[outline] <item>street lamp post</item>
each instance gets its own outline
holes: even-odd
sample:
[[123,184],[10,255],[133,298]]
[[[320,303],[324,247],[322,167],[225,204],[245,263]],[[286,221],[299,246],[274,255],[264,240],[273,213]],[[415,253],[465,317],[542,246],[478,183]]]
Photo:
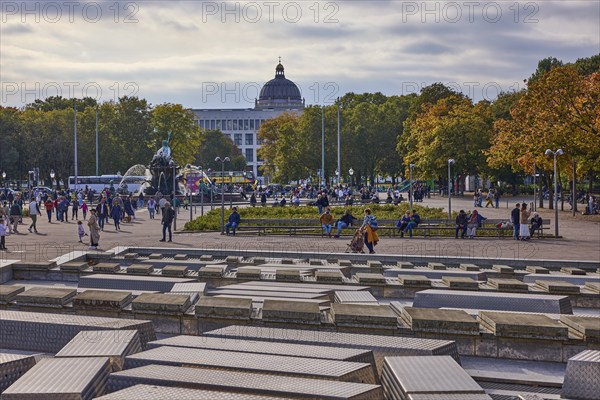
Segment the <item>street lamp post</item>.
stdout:
[[53,190],[54,188],[54,184],[55,172],[52,168],[50,171],[51,185],[51,189]]
[[229,171],[230,181],[230,209],[232,209],[232,205],[233,183],[233,171]]
[[219,158],[221,157],[216,157],[214,162],[219,162],[222,164],[221,173],[221,234],[224,234],[224,166],[225,162],[229,162],[230,161],[229,157],[225,157],[224,159]]
[[557,176],[557,156],[563,154],[563,150],[559,148],[555,151],[548,149],[544,152],[546,156],[553,155],[554,167],[554,204],[555,234],[555,238],[558,238],[559,234],[558,213],[558,199]]
[[410,210],[412,214],[413,206],[413,188],[412,171],[415,166],[415,164],[409,164],[409,179],[410,183],[409,192],[409,198]]
[[6,172],[4,171],[2,172],[3,184],[4,188],[6,188],[7,187],[6,182]]
[[455,164],[455,159],[448,159],[448,190],[447,188],[448,196],[448,219],[451,219],[451,169],[451,165]]
[[353,177],[354,171],[351,167],[348,172],[349,172],[350,178],[350,183],[352,186],[353,182]]

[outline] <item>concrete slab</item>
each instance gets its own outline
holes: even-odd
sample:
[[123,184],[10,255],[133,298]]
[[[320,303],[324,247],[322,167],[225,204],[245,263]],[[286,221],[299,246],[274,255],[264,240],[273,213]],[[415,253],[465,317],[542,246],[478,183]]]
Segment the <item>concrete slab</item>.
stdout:
[[148,264],[133,264],[126,267],[126,271],[128,274],[137,275],[150,275],[154,270],[153,266]]
[[490,278],[488,281],[488,286],[492,287],[499,291],[508,292],[527,293],[529,288],[528,285],[516,279],[511,279]]
[[119,271],[121,267],[120,268],[120,264],[116,263],[98,263],[98,264],[92,266],[94,272],[101,273],[115,273]]
[[568,362],[564,380],[563,389],[561,395],[564,398],[568,398],[586,400],[597,400],[600,392],[600,351],[594,350],[586,350],[570,358]]
[[181,293],[179,294],[188,293],[194,293],[199,295],[203,295],[205,293],[207,284],[202,282],[188,282],[184,283],[175,283],[170,291],[172,293]]
[[213,261],[214,259],[213,255],[211,255],[205,254],[200,256],[200,261],[206,262],[207,261]]
[[600,343],[600,318],[568,315],[560,315],[560,322],[567,326],[570,333],[588,342]]
[[126,274],[94,274],[90,275],[81,276],[79,280],[79,288],[119,290],[134,291],[152,291],[167,292],[171,290],[175,283],[194,282],[196,279],[188,278],[181,278],[158,276],[141,276]]
[[550,272],[548,268],[537,266],[526,266],[526,272],[532,273],[535,274],[549,274]]
[[190,269],[186,266],[180,265],[168,265],[164,267],[163,267],[161,271],[162,276],[175,277],[185,277],[189,270]]
[[77,290],[68,288],[33,287],[25,291],[16,295],[15,301],[20,305],[56,307],[61,307],[71,302],[71,301],[77,294]]
[[321,315],[319,305],[315,303],[293,301],[265,299],[262,310],[262,316],[264,320],[287,321],[291,321],[299,323],[320,323],[321,319]]
[[195,313],[197,316],[213,318],[226,318],[243,319],[247,320],[250,319],[252,308],[252,298],[246,298],[214,297],[208,297],[201,297],[195,307]]
[[331,312],[335,322],[338,325],[363,326],[384,326],[394,328],[398,327],[398,317],[388,305],[351,304],[332,303],[331,308]]
[[207,266],[200,268],[198,271],[198,275],[200,279],[205,278],[221,278],[224,272],[225,268],[224,266]]
[[450,333],[457,334],[480,335],[479,324],[475,319],[465,312],[461,310],[447,310],[407,307],[401,307],[401,317],[411,328],[415,332],[430,332],[444,334]]
[[94,400],[192,400],[285,400],[281,397],[275,397],[260,395],[253,395],[246,393],[233,393],[230,391],[223,391],[196,389],[191,389],[179,387],[160,386],[154,385],[138,384],[97,398]]
[[488,311],[479,311],[479,319],[482,326],[488,329],[496,336],[535,339],[564,340],[568,340],[568,331],[567,327],[552,319],[544,315],[526,314],[518,314]]
[[134,312],[164,314],[162,313],[173,314],[183,314],[190,308],[191,304],[189,295],[161,294],[154,294],[146,293],[139,296],[132,301],[132,308]]
[[383,266],[381,262],[376,260],[368,260],[367,262],[367,266],[372,269],[382,269]]
[[36,357],[35,353],[8,350],[0,349],[0,394],[4,391],[19,379],[25,373],[36,364]]
[[582,286],[589,282],[593,282],[600,283],[600,276],[594,276],[593,274],[587,275],[571,275],[560,273],[552,273],[550,274],[529,274],[523,276],[523,282],[528,283],[535,283],[536,280],[552,280],[563,281]]
[[67,262],[60,265],[60,270],[63,272],[67,272],[78,273],[88,268],[89,266],[87,262],[71,261],[72,262]]
[[414,264],[410,262],[404,261],[397,261],[396,266],[401,269],[414,269]]
[[188,259],[188,255],[186,254],[177,254],[173,256],[174,260],[183,261],[181,260],[186,260]]
[[366,304],[377,305],[378,303],[377,299],[368,291],[335,291],[335,302],[345,304]]
[[386,284],[385,278],[383,274],[375,273],[371,273],[357,272],[355,276],[360,284],[365,285],[370,285],[381,286]]
[[343,281],[344,276],[342,272],[340,271],[327,271],[317,270],[315,274],[317,282],[323,282],[342,283]]
[[294,264],[294,260],[289,258],[283,258],[280,260],[280,264]]
[[124,254],[123,258],[126,259],[135,259],[139,257],[139,254],[134,252],[132,252]]
[[83,292],[78,294],[73,300],[73,307],[83,309],[96,309],[121,310],[131,302],[132,298],[132,293],[123,291],[91,290],[86,290]]
[[586,282],[584,288],[592,292],[600,294],[600,282]]
[[159,260],[163,258],[163,255],[159,253],[153,253],[148,256],[148,258],[151,260]]
[[25,291],[25,287],[20,285],[0,285],[0,304],[6,304],[14,300],[18,294]]
[[472,290],[479,290],[479,283],[472,278],[464,277],[448,277],[444,276],[442,279],[442,283],[451,289]]
[[341,267],[350,267],[352,266],[352,262],[349,260],[341,259],[343,260],[338,260],[338,265]]
[[468,271],[480,271],[480,267],[476,265],[472,264],[464,263],[466,264],[460,264],[459,267],[461,270]]
[[321,266],[323,265],[323,261],[319,259],[309,259],[309,265],[314,266]]
[[261,270],[262,269],[258,268],[242,267],[244,268],[237,268],[236,275],[237,278],[240,279],[261,280]]
[[579,268],[569,267],[562,267],[560,270],[560,272],[571,275],[585,275],[587,274],[585,270]]
[[47,271],[53,268],[57,267],[57,263],[54,261],[18,261],[12,264],[13,270],[21,270],[38,271],[42,272]]
[[447,268],[445,264],[441,263],[433,262],[429,262],[427,266],[429,269],[436,270],[446,270]]
[[258,265],[265,264],[266,262],[266,258],[264,257],[253,257],[252,262],[254,265]]
[[493,265],[492,268],[493,271],[503,274],[513,274],[514,272],[514,268],[507,265]]
[[568,282],[560,281],[554,281],[536,280],[536,286],[548,293],[555,294],[580,294],[580,287],[572,284]]
[[277,269],[276,272],[276,279],[277,281],[286,282],[301,282],[301,277],[300,270],[298,269]]
[[494,358],[481,357],[461,356],[461,363],[466,372],[477,381],[518,384],[546,387],[561,387],[566,369],[566,363],[562,363],[522,360],[513,360]]
[[431,287],[431,283],[430,279],[425,276],[421,275],[398,275],[398,280],[401,285],[409,287]]
[[236,256],[227,256],[225,260],[225,263],[230,266],[234,266],[238,264],[239,262],[239,258]]

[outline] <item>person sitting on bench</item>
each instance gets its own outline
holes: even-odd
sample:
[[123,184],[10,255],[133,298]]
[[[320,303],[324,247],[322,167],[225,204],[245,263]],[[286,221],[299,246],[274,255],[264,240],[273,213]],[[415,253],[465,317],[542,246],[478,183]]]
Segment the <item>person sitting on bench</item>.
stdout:
[[227,224],[225,226],[226,230],[226,234],[229,235],[230,229],[231,227],[233,234],[234,237],[236,233],[236,229],[239,224],[241,219],[240,215],[237,211],[237,207],[233,207],[232,209],[232,213],[229,215]]
[[531,226],[530,235],[533,236],[536,230],[537,230],[541,231],[543,222],[542,218],[541,218],[537,212],[532,213],[531,222]]

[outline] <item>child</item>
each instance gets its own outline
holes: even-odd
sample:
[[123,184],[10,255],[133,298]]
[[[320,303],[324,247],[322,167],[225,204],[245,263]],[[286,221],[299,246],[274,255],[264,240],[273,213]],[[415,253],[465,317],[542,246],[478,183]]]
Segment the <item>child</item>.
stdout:
[[85,230],[83,224],[81,220],[78,220],[77,225],[78,223],[78,230],[79,242],[82,243],[83,243],[82,239],[84,236],[88,236],[85,232]]
[[84,220],[86,220],[88,210],[88,206],[84,200],[81,207],[83,214]]
[[0,250],[6,250],[5,243],[5,237],[6,235],[7,227],[3,218],[0,217]]

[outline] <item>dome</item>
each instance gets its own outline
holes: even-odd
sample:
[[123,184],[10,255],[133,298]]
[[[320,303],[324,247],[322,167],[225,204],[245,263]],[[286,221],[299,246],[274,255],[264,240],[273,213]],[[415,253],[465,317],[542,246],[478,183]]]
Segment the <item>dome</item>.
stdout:
[[283,66],[280,61],[276,68],[276,73],[274,78],[266,83],[262,88],[259,95],[259,98],[256,103],[256,108],[304,108],[304,100],[302,99],[300,91],[294,82],[285,78]]

